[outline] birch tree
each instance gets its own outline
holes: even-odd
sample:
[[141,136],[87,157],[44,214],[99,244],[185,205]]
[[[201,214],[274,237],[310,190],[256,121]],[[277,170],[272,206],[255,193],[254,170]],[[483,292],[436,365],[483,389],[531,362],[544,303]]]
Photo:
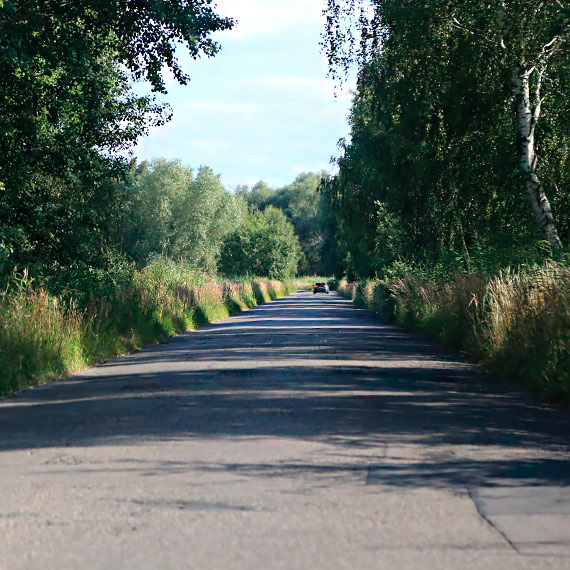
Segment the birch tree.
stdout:
[[[423,25],[421,14],[427,12],[437,13],[446,26],[437,32],[452,37],[459,34],[469,37],[472,42],[482,43],[495,52],[494,57],[500,58],[505,72],[504,79],[510,83],[515,128],[517,160],[525,190],[539,230],[555,252],[561,249],[561,244],[551,207],[540,173],[540,159],[536,140],[537,130],[543,111],[543,104],[551,86],[551,70],[569,64],[566,49],[569,36],[570,12],[563,1],[555,0],[494,0],[479,2],[462,0],[402,1],[388,0],[329,0],[326,11],[327,23],[323,44],[333,75],[341,76],[354,60],[364,64],[382,49],[383,42],[398,30],[401,36],[412,35]],[[441,65],[442,62],[425,61],[425,65]],[[410,13],[416,13],[420,16],[414,20]],[[402,54],[406,53],[406,46],[402,45]]]
[[562,247],[549,200],[540,177],[536,141],[536,130],[541,116],[542,106],[548,86],[549,68],[554,64],[568,61],[565,51],[569,37],[570,27],[570,10],[559,0],[498,0],[491,3],[466,3],[451,12],[453,25],[472,35],[480,41],[488,42],[502,52],[511,74],[513,97],[513,107],[516,118],[516,143],[519,166],[526,192],[532,208],[538,228],[554,250],[558,250]]

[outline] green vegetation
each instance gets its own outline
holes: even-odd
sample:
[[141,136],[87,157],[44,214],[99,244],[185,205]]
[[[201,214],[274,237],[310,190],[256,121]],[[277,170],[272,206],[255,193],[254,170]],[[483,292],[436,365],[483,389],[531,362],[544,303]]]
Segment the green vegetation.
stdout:
[[[218,16],[212,9],[210,0],[187,2],[100,0],[5,0],[0,7],[0,171],[2,185],[0,206],[0,262],[9,267],[29,267],[34,274],[89,273],[112,267],[114,258],[108,259],[107,253],[114,245],[111,238],[122,218],[129,163],[119,152],[128,149],[150,126],[164,123],[170,116],[169,107],[155,103],[154,92],[166,92],[161,70],[169,69],[179,83],[187,83],[189,79],[179,65],[173,49],[185,49],[193,58],[215,55],[219,47],[211,38],[211,33],[232,27],[234,21]],[[138,96],[130,86],[148,80],[153,93]]]
[[[243,201],[225,189],[220,180],[209,168],[201,167],[195,176],[193,170],[180,164],[180,162],[161,159],[151,163],[143,162],[134,169],[127,194],[124,217],[119,236],[122,250],[140,265],[154,255],[162,255],[177,259],[183,259],[199,270],[215,273],[221,246],[226,236],[237,229],[246,219],[247,211]],[[252,273],[256,275],[269,275],[265,273]]]
[[409,268],[400,276],[395,274],[382,280],[363,280],[357,283],[341,282],[339,291],[357,303],[406,328],[419,332],[448,346],[458,349],[502,374],[506,374],[522,383],[541,396],[553,402],[570,403],[570,269],[565,265],[550,263],[545,265],[511,272],[500,272],[495,276],[486,279],[474,274],[458,274],[445,281],[421,271]]
[[339,142],[338,174],[322,181],[321,189],[329,201],[337,223],[338,259],[348,278],[340,290],[362,304],[405,327],[421,332],[529,385],[548,399],[570,401],[570,380],[567,372],[570,328],[568,305],[570,300],[567,245],[570,233],[570,105],[568,101],[570,20],[569,12],[558,2],[469,2],[461,0],[330,0],[323,43],[333,75],[340,79],[354,62],[358,67],[358,82],[350,117],[351,139]]
[[313,173],[304,173],[297,176],[294,182],[279,189],[272,189],[265,183],[260,181],[251,188],[244,186],[238,187],[236,194],[246,201],[250,209],[262,211],[269,207],[277,208],[283,211],[299,239],[300,253],[298,268],[300,274],[333,274],[338,266],[336,232],[336,224],[331,207],[325,196],[318,191],[322,178],[328,176],[323,172],[319,174]]
[[[168,69],[180,84],[190,81],[174,52],[184,49],[193,58],[214,56],[219,48],[211,34],[233,27],[234,21],[217,15],[210,0],[188,2],[103,0],[99,1],[9,0],[0,3],[0,132],[0,394],[72,372],[98,360],[125,352],[284,294],[288,286],[270,278],[288,278],[296,273],[300,247],[292,228],[280,211],[249,212],[246,202],[225,189],[218,176],[205,166],[195,171],[175,161],[160,160],[140,164],[124,156],[148,127],[165,123],[171,115],[168,105],[156,103],[155,93],[167,93],[162,72]],[[242,277],[238,280],[224,279],[217,271],[223,247],[228,273]],[[230,263],[252,253],[251,247],[265,263]],[[146,82],[151,91],[144,95],[132,87]],[[242,248],[235,239],[247,237]]]
[[225,275],[262,275],[277,279],[289,279],[296,274],[299,255],[298,239],[291,224],[287,220],[282,211],[270,206],[262,212],[256,211],[248,214],[247,219],[236,231],[226,237],[221,250],[220,269]]
[[135,271],[130,282],[120,287],[109,297],[93,297],[86,307],[80,309],[75,301],[51,294],[44,288],[36,285],[27,273],[12,276],[8,290],[0,299],[0,394],[10,393],[31,385],[78,371],[89,364],[165,339],[172,335],[230,315],[289,293],[291,285],[274,280],[230,281],[205,277],[186,265],[160,257],[140,271]]
[[[286,286],[253,277],[291,282],[295,275],[346,275],[340,290],[401,325],[418,330],[528,383],[548,398],[570,401],[568,372],[570,191],[570,14],[559,2],[475,2],[452,0],[329,0],[323,45],[333,74],[340,78],[353,62],[358,66],[358,80],[350,117],[351,138],[340,141],[335,174],[304,173],[280,189],[261,182],[229,193],[213,171],[162,159],[138,164],[124,154],[150,126],[170,120],[169,106],[155,102],[155,93],[166,93],[163,68],[184,84],[190,79],[178,65],[174,50],[184,48],[193,58],[215,55],[219,48],[210,35],[232,27],[233,21],[216,14],[210,1],[103,1],[7,0],[0,2],[0,287],[0,392],[67,373],[99,359],[152,342],[281,294],[290,286],[310,287],[316,276]],[[151,92],[141,95],[132,85],[146,81]]]
[[[328,27],[325,44],[333,68],[340,73],[348,58],[359,62],[359,80],[350,118],[351,140],[341,142],[341,154],[337,159],[339,173],[324,184],[324,191],[334,207],[340,229],[339,238],[349,272],[360,278],[382,274],[383,267],[397,260],[450,265],[450,271],[478,269],[489,270],[540,260],[542,255],[564,257],[562,245],[570,236],[570,103],[568,98],[570,17],[556,2],[498,2],[482,3],[453,0],[413,0],[403,3],[398,0],[335,0],[330,2]],[[369,18],[360,15],[359,5],[370,4]],[[341,32],[348,29],[353,31],[353,43]],[[520,91],[523,78],[526,91]]]

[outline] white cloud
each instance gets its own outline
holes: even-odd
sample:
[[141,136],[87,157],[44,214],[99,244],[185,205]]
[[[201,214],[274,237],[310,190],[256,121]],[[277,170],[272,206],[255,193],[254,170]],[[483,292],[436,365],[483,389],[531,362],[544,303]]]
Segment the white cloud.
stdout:
[[321,19],[321,14],[325,3],[321,0],[239,0],[219,0],[217,4],[218,12],[223,15],[235,18],[238,22],[232,31],[223,33],[237,39],[250,39],[254,37],[266,37],[282,33],[285,28],[314,26],[317,30]]
[[335,99],[333,82],[326,77],[327,69],[319,53],[318,43],[323,26],[322,14],[323,0],[219,0],[218,13],[238,18],[240,24],[236,33],[221,32],[217,37],[224,49],[214,58],[191,62],[181,52],[180,56],[192,78],[189,86],[181,87],[167,75],[169,93],[166,99],[174,109],[173,121],[162,127],[152,129],[149,137],[141,142],[134,153],[141,159],[154,157],[177,158],[195,167],[206,164],[222,175],[223,182],[233,187],[239,184],[252,184],[261,179],[273,186],[282,186],[303,171],[330,170],[329,157],[337,153],[336,142],[347,133],[347,115],[351,96],[347,88]]
[[212,122],[219,123],[221,117],[232,117],[237,115],[241,117],[259,113],[259,105],[251,102],[240,100],[229,100],[225,99],[215,100],[196,99],[187,101],[178,107],[178,112],[182,117],[186,114],[187,117],[194,117],[197,119],[202,119],[206,117],[213,119],[218,118]]
[[250,89],[266,89],[310,94],[331,99],[334,97],[334,86],[331,81],[323,77],[310,77],[279,75],[259,75],[257,76],[239,80],[235,84],[237,88],[246,87]]

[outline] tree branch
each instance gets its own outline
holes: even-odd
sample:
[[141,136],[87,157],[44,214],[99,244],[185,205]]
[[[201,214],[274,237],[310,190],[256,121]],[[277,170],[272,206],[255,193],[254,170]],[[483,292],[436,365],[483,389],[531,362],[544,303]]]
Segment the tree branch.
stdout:
[[535,107],[533,113],[533,121],[532,130],[534,133],[535,126],[540,116],[541,110],[542,101],[544,100],[541,96],[541,89],[543,80],[547,67],[546,63],[537,71],[537,82],[536,86],[534,90],[535,100]]
[[560,35],[556,35],[551,41],[544,45],[541,51],[541,55],[549,52],[553,50],[554,48],[555,43],[560,39]]
[[499,47],[506,50],[504,43],[502,39],[499,43],[487,37],[484,33],[479,30],[474,30],[466,26],[459,21],[456,16],[452,16],[452,22],[455,27],[464,31],[465,31],[471,35],[480,37],[487,43],[495,47]]

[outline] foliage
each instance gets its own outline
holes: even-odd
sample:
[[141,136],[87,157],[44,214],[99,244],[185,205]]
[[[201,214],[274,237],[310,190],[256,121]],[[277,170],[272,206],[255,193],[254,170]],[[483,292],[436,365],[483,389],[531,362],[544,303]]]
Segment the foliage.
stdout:
[[335,269],[335,253],[336,247],[332,216],[326,200],[318,191],[321,180],[327,173],[300,173],[293,182],[278,190],[269,203],[283,210],[289,221],[293,224],[296,234],[299,238],[302,254],[298,270],[299,274],[315,274],[332,273]]
[[301,254],[297,271],[301,274],[329,274],[335,272],[337,268],[337,243],[335,227],[335,221],[327,200],[318,190],[322,179],[327,173],[300,173],[292,183],[281,188],[271,189],[262,181],[258,182],[250,189],[246,186],[239,186],[236,193],[243,198],[251,208],[262,210],[269,206],[273,206],[282,210],[292,224],[299,239]]
[[412,268],[400,268],[400,275],[388,276],[381,280],[365,280],[358,283],[341,282],[339,292],[397,324],[422,333],[446,345],[462,350],[472,358],[523,383],[550,401],[570,403],[570,381],[568,356],[570,351],[570,271],[566,265],[549,262],[516,271],[504,271],[490,278],[478,273],[457,274],[444,281]]
[[[542,86],[542,100],[536,116],[536,172],[552,203],[560,236],[568,236],[570,109],[566,92],[568,77],[568,51],[563,48],[567,39],[568,14],[555,3],[492,2],[485,4],[452,0],[411,1],[404,3],[394,0],[330,0],[324,44],[333,72],[340,73],[355,59],[359,65],[359,78],[350,119],[351,139],[340,143],[341,154],[336,161],[340,172],[322,186],[337,215],[339,249],[344,252],[348,272],[363,277],[375,276],[396,259],[435,263],[452,260],[460,269],[472,268],[482,250],[492,249],[496,266],[507,266],[514,260],[533,261],[544,234],[535,224],[519,171],[522,144],[515,128],[513,73],[522,60],[539,62],[547,37],[557,36],[545,67],[528,68],[532,89]],[[511,43],[504,49],[500,46],[503,36]],[[522,54],[514,46],[524,46]],[[508,11],[501,16],[501,5]]]
[[70,372],[76,371],[85,364],[81,348],[81,324],[83,315],[71,300],[65,307],[58,298],[51,295],[44,289],[35,287],[33,279],[25,272],[12,278],[9,289],[0,299],[0,367],[2,374],[0,381],[0,393],[7,393],[27,385],[27,380],[31,378],[38,382]]
[[3,185],[0,213],[2,250],[10,265],[42,264],[49,274],[67,270],[79,259],[88,268],[99,268],[104,262],[99,253],[109,245],[109,238],[121,217],[125,190],[124,179],[129,163],[117,153],[127,149],[152,125],[161,124],[169,118],[168,108],[156,104],[152,95],[137,95],[130,89],[133,81],[147,79],[154,91],[165,91],[162,70],[169,67],[178,81],[185,83],[189,78],[181,69],[174,54],[175,45],[182,45],[194,57],[214,55],[219,47],[209,36],[213,32],[231,27],[233,21],[216,16],[208,0],[176,2],[168,0],[73,0],[63,3],[52,0],[6,0],[0,8],[0,179]]
[[124,251],[139,263],[143,263],[152,255],[163,255],[182,260],[203,271],[215,273],[221,244],[225,236],[236,229],[245,217],[245,208],[242,201],[224,188],[219,177],[206,167],[200,168],[195,176],[191,168],[182,166],[179,161],[170,161],[159,159],[150,163],[144,162],[136,167],[127,200],[128,205],[120,238]]
[[263,210],[268,205],[269,205],[276,192],[275,190],[271,188],[263,181],[259,181],[250,188],[245,185],[238,186],[236,189],[236,194],[244,199],[250,207],[252,209]]
[[273,279],[288,279],[295,275],[300,252],[298,240],[293,227],[282,212],[273,206],[268,206],[263,212],[255,211],[249,213],[246,221],[235,231],[227,236],[222,247],[220,261],[220,270],[224,275],[235,276],[253,275],[258,276],[266,276]]
[[35,384],[75,372],[92,363],[165,339],[171,335],[229,315],[289,293],[289,284],[276,281],[266,280],[222,281],[196,272],[194,268],[159,257],[142,270],[133,273],[131,279],[115,290],[112,296],[94,297],[85,309],[80,310],[74,300],[52,295],[25,272],[13,276],[7,289],[0,297],[0,394],[10,393]]

